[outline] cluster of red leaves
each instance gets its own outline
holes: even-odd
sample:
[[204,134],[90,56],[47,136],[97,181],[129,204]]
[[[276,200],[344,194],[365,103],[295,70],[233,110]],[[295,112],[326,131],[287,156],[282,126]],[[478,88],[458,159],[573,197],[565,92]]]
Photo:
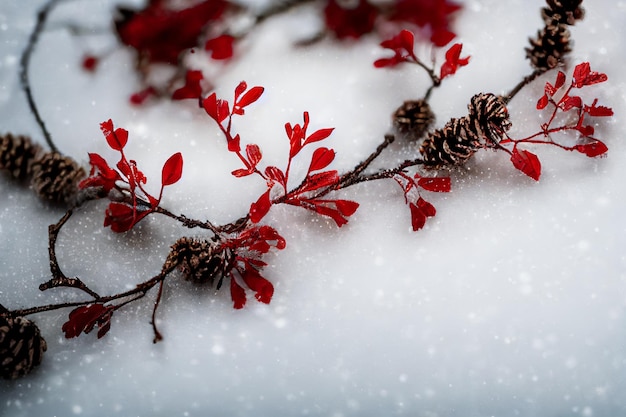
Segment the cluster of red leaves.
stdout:
[[268,280],[261,275],[260,270],[267,265],[261,258],[273,248],[280,250],[284,249],[286,245],[285,239],[272,227],[265,225],[259,226],[255,225],[247,228],[226,242],[225,245],[236,251],[237,255],[235,269],[238,275],[231,274],[230,290],[234,308],[238,309],[243,308],[247,300],[244,286],[253,291],[257,300],[262,303],[269,304],[274,292],[274,287]]
[[450,27],[452,13],[462,9],[460,5],[443,0],[399,0],[390,5],[385,4],[385,9],[366,0],[360,0],[353,2],[345,2],[334,0],[328,0],[324,9],[325,20],[327,28],[339,38],[358,38],[372,31],[375,26],[376,19],[386,14],[389,21],[409,23],[427,30],[431,41],[434,45],[440,47],[446,45],[456,36]]
[[[214,92],[202,101],[206,112],[218,125],[226,138],[228,150],[236,154],[245,166],[232,172],[235,177],[242,177],[257,174],[266,181],[267,189],[250,207],[249,213],[252,223],[259,223],[268,212],[273,204],[282,203],[302,207],[333,219],[338,226],[343,226],[358,207],[357,203],[346,200],[323,199],[316,196],[316,192],[338,184],[339,176],[336,170],[324,170],[333,162],[335,155],[334,150],[324,147],[318,147],[313,151],[307,172],[300,185],[291,190],[288,186],[292,161],[307,146],[327,139],[334,129],[330,128],[319,129],[310,134],[307,132],[310,121],[308,111],[303,114],[303,124],[285,123],[285,129],[290,145],[287,167],[283,170],[275,166],[268,166],[263,170],[257,168],[262,159],[262,152],[257,144],[248,144],[242,153],[240,135],[232,133],[232,116],[244,114],[244,108],[259,99],[264,90],[263,87],[254,87],[248,90],[245,81],[236,86],[232,109],[227,100],[218,99]],[[272,191],[276,185],[282,190],[279,195],[272,197]]]
[[[511,154],[511,161],[515,167],[535,180],[539,180],[541,173],[541,164],[538,157],[533,153],[526,150],[519,149],[518,145],[523,143],[548,144],[570,151],[577,151],[589,157],[603,156],[608,150],[607,146],[601,141],[593,136],[595,131],[594,127],[586,121],[588,117],[607,117],[613,115],[613,109],[597,105],[599,99],[595,99],[590,105],[584,103],[580,96],[572,94],[573,90],[582,88],[608,80],[606,74],[591,71],[588,61],[575,66],[571,83],[566,87],[566,74],[559,70],[554,84],[547,82],[544,89],[544,95],[537,101],[537,110],[543,110],[550,106],[553,109],[548,121],[541,126],[541,131],[522,139],[507,139],[501,142],[501,146],[513,142],[512,150],[504,149]],[[573,145],[565,145],[553,140],[552,136],[558,132],[573,131],[578,133],[577,143]],[[565,124],[554,126],[556,120],[563,120]],[[566,117],[573,113],[575,122],[571,123],[572,117]]]
[[114,232],[124,232],[129,230],[138,222],[157,208],[161,200],[164,187],[178,182],[182,175],[183,160],[180,152],[173,154],[162,166],[161,189],[157,198],[147,192],[144,187],[147,181],[145,175],[138,169],[136,161],[127,159],[124,150],[128,140],[128,131],[122,128],[114,128],[113,123],[110,119],[100,124],[101,129],[110,148],[120,153],[120,158],[116,165],[117,170],[111,168],[104,158],[96,153],[89,153],[91,168],[90,175],[78,185],[80,189],[95,187],[101,190],[112,199],[105,213],[104,227],[110,226]]
[[201,1],[187,8],[177,9],[168,0],[151,0],[145,8],[140,10],[133,10],[125,8],[119,8],[120,17],[114,22],[119,37],[122,43],[137,50],[142,60],[152,63],[157,62],[167,63],[177,65],[181,52],[196,46],[207,25],[220,19],[229,4],[223,0],[207,0]]
[[451,188],[451,181],[449,177],[422,177],[418,172],[412,177],[403,173],[395,175],[394,179],[404,191],[405,203],[409,205],[411,216],[411,222],[413,231],[417,231],[423,228],[426,222],[427,218],[435,216],[436,210],[434,206],[423,198],[419,189],[431,192],[449,192]]
[[[411,63],[423,65],[414,52],[415,36],[411,31],[403,30],[400,33],[380,43],[381,47],[392,50],[395,54],[391,57],[381,58],[374,62],[374,66],[378,68],[390,67],[394,67],[402,63]],[[457,72],[458,68],[468,65],[470,57],[461,58],[462,43],[455,43],[445,52],[445,61],[440,68],[439,81]]]

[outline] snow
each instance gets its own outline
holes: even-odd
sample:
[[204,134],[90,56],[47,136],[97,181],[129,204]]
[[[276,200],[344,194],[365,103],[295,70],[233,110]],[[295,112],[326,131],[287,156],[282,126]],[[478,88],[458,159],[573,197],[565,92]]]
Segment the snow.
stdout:
[[[268,257],[270,265],[264,273],[277,289],[270,306],[250,301],[244,310],[233,310],[228,292],[195,287],[175,275],[168,279],[157,319],[165,340],[154,345],[150,317],[154,294],[115,314],[109,335],[98,341],[94,334],[67,341],[60,330],[69,312],[62,310],[33,316],[49,345],[42,365],[25,379],[0,382],[0,415],[9,417],[67,415],[94,416],[415,416],[419,417],[548,416],[608,417],[626,415],[626,233],[624,180],[626,145],[624,141],[626,2],[601,0],[586,3],[586,18],[572,29],[575,45],[571,62],[589,61],[594,69],[608,74],[610,80],[589,90],[616,113],[596,130],[610,148],[608,157],[596,159],[545,147],[534,148],[544,169],[538,184],[516,171],[503,153],[480,153],[465,169],[453,175],[453,192],[427,196],[439,211],[421,232],[411,232],[409,211],[393,182],[379,182],[352,187],[341,194],[362,204],[344,228],[294,208],[274,207],[266,220],[287,239],[287,248]],[[131,132],[127,154],[139,162],[156,193],[161,164],[174,152],[181,151],[185,159],[183,180],[165,191],[163,205],[174,212],[225,223],[240,217],[265,188],[261,180],[233,178],[229,172],[239,167],[213,123],[191,103],[163,103],[139,109],[128,106],[126,97],[138,88],[129,54],[117,47],[92,76],[79,69],[83,52],[111,49],[115,42],[109,34],[73,38],[58,25],[80,17],[99,29],[108,27],[112,1],[62,3],[53,14],[31,64],[32,87],[45,121],[62,151],[85,163],[89,151],[111,156],[98,125],[109,118]],[[347,170],[371,152],[390,128],[390,114],[405,100],[423,95],[428,80],[409,66],[395,71],[375,69],[371,63],[384,54],[375,35],[347,45],[327,41],[295,50],[291,43],[313,32],[317,22],[296,12],[265,23],[243,43],[239,59],[214,71],[219,95],[229,97],[240,80],[266,87],[265,95],[235,124],[244,141],[260,144],[267,164],[285,165],[287,145],[283,124],[301,122],[303,110],[310,111],[312,128],[336,127],[327,144],[337,150],[336,169]],[[477,91],[505,92],[530,71],[522,48],[540,26],[540,0],[468,0],[455,25],[471,62],[432,94],[439,127],[450,117],[465,115],[468,99]],[[73,216],[59,237],[59,260],[67,275],[78,275],[99,293],[116,293],[157,274],[174,239],[191,232],[154,215],[124,236],[102,228],[103,203],[96,203]],[[3,178],[0,182],[0,302],[11,309],[79,298],[75,291],[58,289],[40,293],[36,287],[48,278],[47,227],[64,213],[40,202],[30,191]],[[18,83],[19,57],[43,0],[1,3],[0,8],[0,119],[2,131],[41,137]],[[516,134],[541,124],[534,106],[551,74],[525,89],[509,106]],[[395,144],[381,159],[388,165],[405,158],[407,149]]]

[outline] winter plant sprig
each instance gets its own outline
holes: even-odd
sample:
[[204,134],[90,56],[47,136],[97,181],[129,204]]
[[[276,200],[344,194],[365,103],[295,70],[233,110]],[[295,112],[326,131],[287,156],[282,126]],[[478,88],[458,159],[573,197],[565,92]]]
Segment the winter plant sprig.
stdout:
[[[25,375],[40,363],[47,346],[37,326],[25,316],[60,309],[71,309],[61,329],[67,339],[96,331],[98,339],[110,332],[112,315],[156,289],[151,318],[155,343],[163,338],[156,319],[165,280],[176,272],[186,280],[220,289],[227,282],[234,309],[244,308],[251,293],[258,302],[271,303],[275,286],[264,276],[268,252],[285,249],[287,242],[276,228],[263,223],[272,207],[281,204],[303,209],[344,226],[359,207],[359,202],[341,197],[342,189],[384,179],[400,187],[399,194],[408,207],[412,229],[418,232],[437,211],[426,198],[428,193],[451,191],[450,171],[466,163],[477,151],[488,150],[506,152],[515,168],[537,181],[542,173],[538,156],[529,149],[546,144],[592,157],[604,155],[609,149],[595,134],[594,119],[613,116],[613,111],[594,98],[589,104],[577,92],[608,80],[606,75],[592,70],[588,61],[575,65],[568,83],[566,54],[571,51],[568,27],[584,16],[580,0],[548,0],[542,14],[545,24],[526,50],[533,70],[505,95],[480,92],[471,97],[467,115],[449,120],[441,128],[431,129],[436,119],[428,101],[442,82],[470,63],[470,57],[463,55],[461,42],[447,46],[455,36],[448,18],[461,7],[446,0],[397,0],[384,9],[362,0],[349,9],[334,0],[324,1],[325,30],[339,39],[356,38],[373,31],[379,21],[409,23],[413,30],[403,29],[379,45],[394,54],[376,59],[373,66],[381,69],[413,64],[431,79],[422,97],[404,102],[393,114],[393,129],[365,159],[346,172],[331,168],[337,153],[325,142],[335,133],[333,128],[312,128],[311,115],[304,110],[302,121],[284,123],[288,152],[282,162],[266,163],[261,148],[235,132],[236,123],[264,93],[264,87],[238,83],[231,101],[217,96],[200,70],[187,68],[184,59],[202,41],[212,60],[232,59],[237,41],[253,32],[255,26],[270,17],[312,0],[295,0],[272,6],[254,17],[252,25],[237,35],[229,30],[227,15],[235,11],[226,0],[199,1],[188,7],[172,8],[169,1],[151,1],[141,10],[118,8],[115,30],[121,42],[136,51],[136,66],[145,83],[152,64],[165,63],[174,67],[176,73],[165,88],[149,84],[131,99],[137,104],[152,96],[169,96],[174,100],[196,99],[200,108],[215,124],[225,139],[225,150],[242,164],[230,174],[238,178],[260,179],[266,186],[260,196],[253,196],[236,221],[221,225],[172,212],[161,205],[164,189],[183,180],[183,155],[177,151],[162,166],[159,194],[149,192],[148,179],[126,152],[130,132],[108,120],[99,125],[107,145],[120,156],[114,164],[96,153],[89,153],[89,171],[59,151],[44,123],[30,89],[28,63],[48,15],[58,0],[52,0],[39,12],[37,23],[21,61],[21,82],[30,107],[51,151],[47,151],[24,136],[0,135],[0,167],[16,180],[30,181],[35,191],[46,200],[69,207],[62,219],[49,227],[48,250],[51,278],[39,287],[42,291],[63,287],[81,292],[83,299],[13,310],[0,305],[0,375],[11,380]],[[77,210],[88,211],[99,200],[107,201],[103,224],[117,234],[127,232],[148,215],[163,215],[190,229],[202,229],[203,237],[180,236],[170,247],[158,274],[125,291],[104,296],[91,289],[84,277],[67,277],[57,259],[58,234]],[[538,76],[555,69],[555,83],[547,82],[535,108],[547,114],[547,120],[530,136],[515,138],[508,135],[513,122],[506,105]],[[394,166],[372,169],[371,164],[397,140],[406,140],[414,155]],[[425,63],[414,48],[417,39],[428,39],[434,48],[442,48],[443,63]],[[99,60],[91,55],[84,60],[84,68],[95,71]],[[292,169],[297,165],[306,167],[306,171]]]

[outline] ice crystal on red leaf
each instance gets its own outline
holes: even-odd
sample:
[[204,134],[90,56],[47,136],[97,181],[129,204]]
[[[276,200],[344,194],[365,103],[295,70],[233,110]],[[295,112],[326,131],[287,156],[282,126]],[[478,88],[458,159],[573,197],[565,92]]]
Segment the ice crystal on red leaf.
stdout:
[[358,38],[372,31],[377,16],[380,11],[366,0],[356,0],[351,2],[332,0],[328,0],[324,10],[326,25],[338,38]]
[[115,23],[118,36],[123,43],[137,50],[141,58],[149,62],[160,62],[172,64],[177,64],[181,52],[197,45],[199,38],[209,23],[220,19],[227,6],[227,2],[222,0],[205,0],[187,8],[175,9],[164,0],[151,0],[143,10],[134,10],[126,8],[119,8],[119,16]]

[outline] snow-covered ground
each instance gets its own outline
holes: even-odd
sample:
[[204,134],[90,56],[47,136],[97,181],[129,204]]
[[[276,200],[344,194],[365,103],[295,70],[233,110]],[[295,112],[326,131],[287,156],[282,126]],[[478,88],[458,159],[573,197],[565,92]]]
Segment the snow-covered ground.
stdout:
[[[596,130],[610,148],[607,158],[592,159],[544,146],[532,149],[540,156],[544,171],[538,184],[513,168],[505,154],[481,152],[462,172],[453,173],[453,192],[427,196],[439,211],[423,231],[411,232],[409,211],[397,186],[391,180],[353,187],[341,194],[362,204],[344,228],[294,208],[274,207],[265,220],[287,238],[287,248],[268,257],[270,265],[264,273],[277,289],[270,306],[250,300],[243,310],[233,310],[228,291],[205,290],[176,278],[168,279],[159,315],[164,341],[152,344],[151,296],[115,314],[110,334],[98,341],[94,334],[66,340],[61,331],[67,309],[33,316],[49,345],[43,364],[31,375],[13,382],[0,381],[0,416],[322,416],[509,417],[614,417],[626,415],[626,199],[625,178],[626,1],[586,1],[586,17],[573,28],[572,64],[589,61],[593,69],[608,74],[609,81],[588,90],[616,113]],[[163,205],[172,211],[224,223],[243,215],[266,186],[257,178],[236,179],[229,174],[239,163],[227,150],[215,124],[192,103],[164,102],[138,109],[130,106],[126,97],[137,88],[129,53],[119,48],[104,60],[95,75],[80,69],[82,53],[108,49],[115,42],[110,33],[82,37],[70,36],[61,24],[73,19],[107,29],[114,1],[80,1],[62,3],[52,15],[31,64],[32,87],[45,121],[62,151],[86,164],[88,151],[113,157],[98,128],[108,118],[131,132],[127,153],[143,167],[156,193],[162,161],[179,150],[186,160],[182,181],[166,190]],[[240,46],[239,57],[214,75],[220,96],[230,97],[239,80],[266,87],[265,93],[235,125],[244,142],[260,144],[266,162],[283,167],[288,153],[283,124],[301,122],[303,110],[310,111],[313,128],[336,127],[327,144],[337,150],[336,169],[347,170],[371,152],[390,128],[390,114],[403,100],[421,97],[427,85],[423,74],[408,66],[395,71],[375,69],[371,63],[385,54],[376,35],[343,44],[328,40],[296,51],[291,43],[314,32],[317,22],[299,11],[268,21]],[[438,127],[451,117],[465,115],[468,99],[479,90],[503,94],[531,70],[522,49],[541,26],[540,0],[468,0],[454,27],[472,61],[432,94]],[[59,237],[59,260],[67,276],[79,276],[100,293],[116,293],[156,274],[175,239],[187,232],[163,217],[152,216],[129,234],[117,235],[101,227],[105,203],[74,216]],[[49,278],[46,229],[63,215],[5,177],[0,179],[0,303],[12,309],[79,297],[73,290],[38,291],[38,285]],[[42,1],[3,1],[0,5],[0,131],[41,137],[18,83],[19,57]],[[534,107],[552,73],[520,93],[509,105],[515,132],[535,130],[543,120]],[[395,144],[381,160],[389,165],[406,158],[406,150]]]

